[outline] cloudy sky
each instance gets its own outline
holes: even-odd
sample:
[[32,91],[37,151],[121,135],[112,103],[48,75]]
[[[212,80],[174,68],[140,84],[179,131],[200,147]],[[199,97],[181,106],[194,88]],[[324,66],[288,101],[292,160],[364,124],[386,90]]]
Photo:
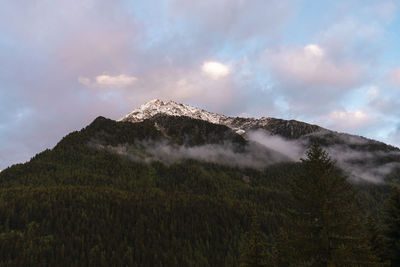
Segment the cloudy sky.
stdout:
[[299,0],[62,0],[4,0],[0,10],[0,169],[19,162],[24,162],[40,151],[52,147],[69,132],[80,129],[100,115],[114,119],[118,119],[137,106],[154,98],[179,101],[226,115],[259,117],[264,116],[302,120],[336,130],[364,136],[400,146],[400,6],[396,0],[345,0],[341,1]]

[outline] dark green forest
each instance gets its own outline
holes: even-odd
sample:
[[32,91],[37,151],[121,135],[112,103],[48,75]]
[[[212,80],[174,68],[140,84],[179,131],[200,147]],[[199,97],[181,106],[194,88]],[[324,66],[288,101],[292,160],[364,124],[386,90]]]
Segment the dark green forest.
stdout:
[[[400,191],[395,185],[400,178],[394,173],[386,183],[351,182],[315,141],[311,147],[306,158],[299,162],[268,164],[258,169],[224,165],[187,159],[169,164],[158,161],[133,160],[128,156],[115,153],[107,147],[130,144],[139,156],[144,153],[137,140],[157,140],[177,145],[192,146],[230,141],[236,151],[244,151],[248,142],[227,127],[184,117],[159,117],[139,123],[117,122],[100,117],[87,127],[64,137],[53,149],[40,152],[27,163],[14,165],[0,173],[0,266],[400,266]],[[161,131],[154,126],[156,122],[170,125]]]

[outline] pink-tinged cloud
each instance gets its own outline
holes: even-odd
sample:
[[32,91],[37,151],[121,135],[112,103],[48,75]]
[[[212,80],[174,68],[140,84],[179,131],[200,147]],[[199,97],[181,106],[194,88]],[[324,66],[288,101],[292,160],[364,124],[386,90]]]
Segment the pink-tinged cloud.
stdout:
[[262,37],[271,36],[281,29],[281,28],[294,13],[296,8],[297,0],[253,0],[249,1],[237,0],[204,0],[200,1],[188,0],[171,0],[170,11],[171,19],[178,20],[182,19],[186,21],[188,26],[192,26],[194,32],[199,32],[208,39],[214,39],[214,41],[228,40],[238,42],[245,41],[254,37]]
[[[0,69],[0,169],[9,164],[28,159],[36,153],[55,144],[63,135],[86,125],[97,116],[101,115],[116,119],[152,98],[171,99],[229,115],[247,114],[251,116],[281,116],[299,119],[304,115],[313,120],[320,114],[326,114],[339,109],[338,104],[353,87],[365,83],[379,68],[379,53],[385,48],[381,43],[387,43],[384,37],[386,19],[398,15],[390,1],[384,0],[366,4],[362,0],[350,1],[338,16],[329,11],[330,18],[312,31],[300,23],[306,34],[300,38],[287,27],[297,16],[296,12],[304,9],[299,0],[206,0],[202,1],[186,0],[151,1],[70,0],[66,1],[19,0],[4,2],[0,9],[0,59],[5,67]],[[381,101],[379,106],[387,106],[387,114],[397,112],[399,104]],[[258,60],[266,48],[269,52],[263,65]],[[212,64],[202,64],[209,59],[219,59]],[[305,41],[318,43],[305,46],[299,43]],[[319,16],[306,18],[319,22]],[[29,114],[18,111],[29,108]],[[293,46],[282,47],[283,42]],[[353,17],[355,12],[363,17]],[[389,101],[397,99],[385,96]]]
[[235,81],[235,77],[231,73],[231,69],[222,63],[214,62],[209,62],[185,68],[177,66],[173,68],[164,68],[143,73],[138,78],[136,82],[124,91],[126,98],[138,105],[152,98],[159,98],[165,100],[172,100],[197,104],[201,103],[204,107],[208,107],[214,111],[221,112],[228,107],[232,107],[237,99],[240,91],[239,86]]
[[373,123],[375,119],[364,111],[362,110],[352,110],[338,109],[332,111],[319,119],[319,123],[320,123],[326,127],[340,131],[347,132],[353,132],[369,126]]
[[323,48],[315,44],[310,44],[304,47],[286,47],[274,50],[268,50],[266,53],[266,61],[273,77],[277,79],[280,84],[291,86],[295,86],[300,90],[306,90],[309,88],[322,87],[324,88],[329,87],[350,88],[359,82],[362,71],[358,65],[350,61],[337,62],[328,55]]
[[93,82],[90,78],[84,77],[78,77],[78,82],[86,86],[91,87],[102,87],[111,89],[122,88],[133,85],[138,79],[136,77],[123,74],[117,75],[112,76],[112,75],[103,74],[96,76],[93,80]]
[[114,86],[119,87],[132,85],[137,79],[136,77],[126,75],[122,74],[117,76],[112,76],[103,74],[96,77],[96,82],[98,85],[105,86]]
[[382,114],[384,118],[393,117],[400,117],[400,109],[398,108],[400,104],[399,96],[399,92],[396,90],[390,90],[388,93],[388,90],[382,90],[380,87],[372,86],[368,92],[369,99],[368,100],[367,106],[376,113]]
[[392,84],[393,85],[400,88],[400,67],[397,68],[392,70],[388,72],[388,76],[387,74],[389,80]]

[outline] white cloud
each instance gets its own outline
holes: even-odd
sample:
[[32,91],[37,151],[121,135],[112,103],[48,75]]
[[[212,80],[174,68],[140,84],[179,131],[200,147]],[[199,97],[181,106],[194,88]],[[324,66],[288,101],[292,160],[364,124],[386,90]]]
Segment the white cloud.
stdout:
[[304,148],[301,143],[297,141],[293,141],[287,140],[279,136],[274,136],[263,130],[254,130],[256,131],[251,131],[247,133],[249,140],[257,142],[263,145],[268,148],[272,149],[279,152],[293,160],[297,161],[303,156],[304,152]]
[[344,119],[346,120],[350,118],[353,119],[359,120],[363,120],[367,118],[367,115],[362,111],[358,110],[354,111],[350,111],[336,110],[337,111],[333,111],[330,115],[331,118],[340,120]]
[[357,65],[349,61],[337,62],[331,58],[322,47],[316,44],[310,44],[304,47],[289,47],[283,48],[273,51],[267,51],[267,63],[269,66],[272,74],[280,83],[290,85],[297,85],[309,87],[322,86],[331,86],[349,87],[357,83],[361,72]]
[[372,119],[368,115],[368,114],[361,110],[334,110],[327,115],[323,117],[325,124],[332,128],[336,130],[343,131],[348,131],[361,128],[361,127],[365,126],[370,123]]
[[322,57],[324,55],[324,51],[318,45],[312,44],[310,44],[304,47],[304,49],[305,53],[310,55],[313,56],[318,57]]
[[202,71],[208,75],[213,79],[218,79],[226,76],[230,73],[230,69],[228,66],[218,62],[214,61],[207,61],[203,63],[202,67]]
[[135,77],[122,74],[117,76],[112,76],[103,74],[95,77],[93,83],[90,78],[84,77],[78,77],[78,82],[82,84],[87,86],[104,87],[114,87],[118,88],[121,87],[125,87],[134,84],[137,80],[137,78]]
[[136,77],[124,75],[122,74],[117,76],[104,75],[100,75],[95,78],[97,84],[101,85],[110,86],[115,86],[119,87],[120,86],[127,86],[133,84],[137,79]]

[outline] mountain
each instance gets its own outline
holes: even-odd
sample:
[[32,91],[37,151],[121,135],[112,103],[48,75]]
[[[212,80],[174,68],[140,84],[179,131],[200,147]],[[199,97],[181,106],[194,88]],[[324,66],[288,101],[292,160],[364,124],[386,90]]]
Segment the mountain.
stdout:
[[[155,121],[156,125],[160,130],[171,129],[167,117],[187,117],[208,122],[213,124],[226,126],[247,140],[262,144],[265,148],[274,150],[292,160],[299,160],[313,141],[319,142],[348,174],[353,178],[375,182],[379,182],[397,172],[400,167],[400,149],[377,141],[358,136],[333,131],[314,125],[294,120],[287,120],[265,117],[258,119],[252,118],[230,117],[210,112],[194,107],[172,101],[166,102],[156,99],[141,105],[118,121],[135,123],[150,119]],[[154,119],[161,115],[163,119]],[[180,132],[181,136],[185,133]]]
[[[283,189],[288,178],[298,168],[296,164],[276,165],[270,164],[268,169],[238,167],[236,163],[231,165],[228,159],[251,162],[256,159],[247,157],[252,143],[246,140],[228,127],[186,117],[176,117],[159,114],[150,119],[135,123],[123,121],[117,122],[100,116],[82,130],[68,134],[53,149],[40,152],[27,163],[14,165],[0,173],[0,265],[22,266],[39,265],[88,266],[238,266],[241,252],[246,246],[252,215],[256,213],[265,221],[262,227],[266,234],[276,232],[284,216],[282,212],[288,196]],[[177,153],[190,153],[195,156],[191,159],[181,158],[169,161]],[[261,155],[269,157],[276,153],[258,146]],[[213,162],[219,157],[227,158],[220,163]]]
[[393,183],[399,183],[400,177],[395,165],[400,162],[397,148],[364,138],[335,132],[301,122],[267,118],[256,119],[226,117],[182,104],[153,100],[133,111],[119,121],[98,117],[89,125],[64,137],[55,147],[37,154],[27,163],[12,166],[0,172],[0,265],[7,266],[238,266],[241,254],[248,248],[254,215],[258,217],[260,230],[265,242],[276,248],[278,236],[285,224],[290,203],[290,182],[304,170],[298,160],[312,141],[317,140],[337,159],[340,167],[349,174],[357,193],[358,207],[367,207],[363,214],[371,214],[376,222],[381,226],[382,208]]

